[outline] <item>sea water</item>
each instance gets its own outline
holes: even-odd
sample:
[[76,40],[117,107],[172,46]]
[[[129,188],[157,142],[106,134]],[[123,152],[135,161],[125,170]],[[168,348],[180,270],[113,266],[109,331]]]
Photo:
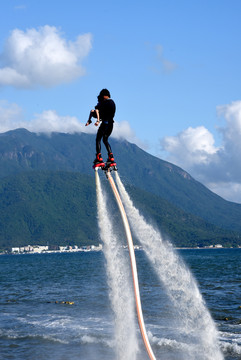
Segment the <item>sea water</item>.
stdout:
[[[0,359],[25,360],[75,360],[79,359],[88,360],[116,359],[114,318],[109,296],[109,288],[106,267],[106,260],[103,252],[84,252],[78,253],[19,255],[0,255],[0,282],[1,286],[0,309]],[[195,277],[199,288],[218,330],[219,345],[227,360],[241,359],[241,249],[186,249],[177,251]],[[175,325],[175,316],[167,296],[144,251],[138,250],[136,255],[144,319],[152,347],[157,359],[177,359],[178,350],[183,350],[183,344],[178,342],[178,329]],[[139,349],[136,360],[146,360],[147,356],[136,324],[136,333]],[[128,259],[128,250],[122,249]]]

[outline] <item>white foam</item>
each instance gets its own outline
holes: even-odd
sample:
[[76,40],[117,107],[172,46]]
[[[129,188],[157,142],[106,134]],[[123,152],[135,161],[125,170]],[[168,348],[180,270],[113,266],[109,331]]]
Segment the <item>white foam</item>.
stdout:
[[239,355],[241,355],[241,345],[234,342],[233,343],[225,342],[221,342],[220,345],[224,353],[233,353]]
[[189,349],[189,345],[185,343],[181,342],[178,341],[174,339],[164,338],[158,338],[157,336],[153,336],[149,331],[148,333],[148,337],[149,337],[151,342],[156,345],[162,348],[166,347],[167,348],[180,350],[181,349],[186,351],[186,353]]
[[99,344],[104,344],[109,347],[112,348],[114,347],[114,343],[113,341],[102,338],[100,338],[93,336],[89,335],[85,335],[81,337],[81,342],[84,344],[96,344],[101,343]]
[[44,334],[36,332],[37,333],[25,331],[24,334],[20,332],[17,330],[6,330],[5,329],[4,334],[0,334],[0,336],[3,336],[8,339],[15,340],[26,340],[26,338],[31,339],[42,339],[46,341],[59,343],[62,344],[69,344],[69,341],[65,339],[62,339],[56,336],[57,335],[52,335]]
[[[239,355],[241,355],[241,334],[239,333],[220,332],[220,346],[224,353],[233,353]],[[234,331],[236,330],[234,329],[233,329]]]

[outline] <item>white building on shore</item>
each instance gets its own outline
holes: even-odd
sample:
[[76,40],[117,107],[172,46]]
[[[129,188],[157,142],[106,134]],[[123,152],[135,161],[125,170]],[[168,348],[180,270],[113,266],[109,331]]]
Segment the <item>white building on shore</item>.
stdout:
[[44,251],[48,251],[49,247],[48,246],[32,245],[34,246],[29,245],[28,246],[20,247],[13,247],[11,250],[12,253],[40,253]]
[[59,250],[50,250],[48,246],[33,245],[33,246],[30,245],[22,247],[12,247],[11,249],[11,253],[16,254],[29,253],[33,254],[34,253],[56,252],[71,252],[90,251],[101,251],[102,249],[102,245],[100,244],[97,246],[93,245],[85,246],[79,248],[77,245],[73,246],[58,246]]

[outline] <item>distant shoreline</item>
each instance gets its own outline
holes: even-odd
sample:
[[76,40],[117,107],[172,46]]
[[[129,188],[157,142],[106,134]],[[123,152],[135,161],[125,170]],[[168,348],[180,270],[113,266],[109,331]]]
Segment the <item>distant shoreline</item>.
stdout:
[[[93,246],[92,248],[87,248],[89,249],[83,248],[64,250],[48,250],[39,251],[34,252],[34,251],[13,252],[0,252],[0,255],[26,255],[53,254],[80,253],[98,252],[102,251],[102,246],[98,246],[98,247]],[[175,250],[217,250],[224,249],[222,250],[231,249],[241,249],[241,247],[240,246],[236,247],[220,247],[211,246],[207,247],[174,247]],[[134,248],[136,250],[143,250],[142,246],[135,245]],[[122,247],[127,250],[127,248],[126,244]]]

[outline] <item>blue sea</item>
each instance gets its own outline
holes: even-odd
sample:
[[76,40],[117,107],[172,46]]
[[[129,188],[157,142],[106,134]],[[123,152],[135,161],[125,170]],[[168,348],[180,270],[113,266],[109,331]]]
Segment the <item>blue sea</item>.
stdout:
[[[0,360],[75,360],[79,359],[90,360],[115,360],[114,336],[115,326],[109,297],[110,293],[107,277],[106,262],[103,252],[82,252],[78,253],[19,255],[0,255],[0,280],[1,287],[0,310]],[[241,359],[241,249],[182,249],[177,252],[187,265],[196,281],[218,331],[218,342],[225,359],[229,360]],[[158,359],[177,359],[179,343],[170,304],[163,288],[149,263],[144,251],[138,249],[136,256],[144,320],[153,351]],[[138,342],[137,360],[148,360],[136,322],[136,335]],[[182,357],[188,360],[189,356],[184,357],[182,348]],[[128,259],[128,250],[124,250]]]

